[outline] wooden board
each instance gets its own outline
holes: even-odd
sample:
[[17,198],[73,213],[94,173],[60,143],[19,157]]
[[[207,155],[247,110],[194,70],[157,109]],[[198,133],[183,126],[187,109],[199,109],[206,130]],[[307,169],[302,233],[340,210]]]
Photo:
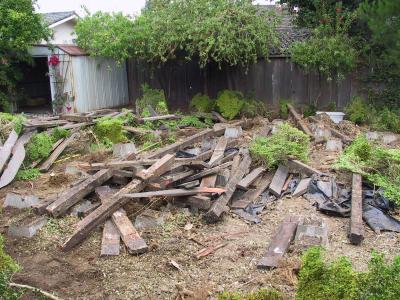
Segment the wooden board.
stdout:
[[299,197],[307,193],[309,185],[311,181],[311,178],[305,178],[301,180],[293,193],[292,197]]
[[9,135],[6,141],[0,150],[0,175],[11,154],[11,152],[18,138],[18,134],[13,130],[12,130]]
[[[139,192],[143,190],[146,186],[147,182],[139,179],[133,179],[130,183],[116,193],[111,196],[109,201],[103,204],[93,212],[78,223],[75,231],[66,241],[62,246],[62,251],[68,251],[81,242],[88,236],[91,231],[104,222],[116,211],[130,201],[130,199],[123,196],[128,193]],[[158,164],[160,170],[154,170],[150,173],[148,173],[147,180],[149,180],[155,177],[162,175],[162,170],[165,170],[165,166]],[[161,159],[167,167],[170,163],[171,160]],[[172,157],[172,163],[173,161],[173,155]]]
[[238,183],[238,188],[240,188],[246,190],[261,174],[265,172],[265,168],[261,167],[259,167],[253,170]]
[[274,195],[279,198],[281,194],[282,190],[283,187],[286,181],[287,176],[288,178],[289,171],[288,167],[281,165],[280,164],[273,178],[269,188],[270,192]]
[[267,189],[271,182],[271,177],[273,176],[267,175],[261,178],[258,185],[256,189],[249,190],[244,194],[242,198],[237,201],[233,202],[230,207],[236,209],[244,209],[251,203],[252,203]]
[[224,156],[224,154],[227,144],[227,138],[223,137],[220,137],[217,144],[215,148],[212,156],[209,162],[208,163],[210,167],[212,167],[216,165],[221,161]]
[[52,203],[47,207],[47,211],[52,215],[56,217],[63,215],[68,211],[68,209],[83,199],[85,196],[94,191],[97,186],[99,186],[112,177],[113,173],[111,169],[105,169],[99,171],[95,174],[91,176],[79,184],[71,188],[66,190]]
[[171,154],[167,154],[164,156],[147,169],[144,169],[137,173],[136,176],[144,181],[148,180],[151,178],[158,177],[170,170],[174,164],[175,158],[175,156]]
[[74,139],[78,134],[77,132],[72,134],[71,135],[71,136],[65,139],[51,154],[41,165],[39,169],[40,169],[41,172],[47,172],[50,168],[52,165],[58,158],[62,153]]
[[173,189],[156,191],[146,192],[135,193],[125,194],[124,197],[127,197],[133,199],[138,198],[163,197],[174,197],[189,196],[194,195],[198,193],[213,193],[220,194],[224,192],[225,192],[225,190],[220,188],[211,188],[201,187],[199,188],[194,188],[189,190],[185,189]]
[[257,267],[263,269],[278,267],[280,259],[284,256],[290,244],[294,238],[299,221],[299,218],[295,217],[288,217],[280,225],[278,230],[272,239],[270,243],[267,251],[257,264]]
[[296,121],[296,122],[301,129],[310,137],[312,138],[314,137],[311,131],[300,115],[299,115],[291,104],[287,104],[289,111],[293,116]]
[[207,169],[194,175],[185,178],[185,182],[193,181],[207,176],[209,175],[216,174],[222,170],[232,165],[232,162],[227,162],[225,163],[220,165],[212,168],[211,169]]
[[92,117],[90,116],[79,114],[61,114],[60,117],[60,119],[65,120],[72,122],[90,122],[92,121]]
[[362,216],[362,176],[359,174],[353,173],[352,184],[351,212],[351,216],[349,238],[350,242],[355,245],[360,245],[364,238],[364,228]]
[[105,222],[105,224],[103,230],[101,246],[101,256],[116,256],[120,254],[120,234],[118,230],[113,221],[109,220]]
[[288,166],[291,172],[298,172],[302,174],[304,174],[308,176],[312,176],[314,174],[318,175],[322,175],[324,174],[320,171],[298,160],[292,159],[291,158],[288,162]]
[[139,122],[143,123],[149,121],[155,121],[171,119],[180,119],[180,117],[176,115],[172,114],[167,115],[155,116],[149,117],[141,118],[140,117]]

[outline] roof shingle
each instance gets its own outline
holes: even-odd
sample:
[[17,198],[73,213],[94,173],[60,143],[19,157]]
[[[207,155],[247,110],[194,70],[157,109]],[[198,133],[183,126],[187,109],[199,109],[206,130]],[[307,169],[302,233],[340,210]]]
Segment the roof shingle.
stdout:
[[44,13],[43,15],[44,19],[48,25],[51,25],[76,14],[75,13],[74,11],[66,11],[64,12],[58,12]]

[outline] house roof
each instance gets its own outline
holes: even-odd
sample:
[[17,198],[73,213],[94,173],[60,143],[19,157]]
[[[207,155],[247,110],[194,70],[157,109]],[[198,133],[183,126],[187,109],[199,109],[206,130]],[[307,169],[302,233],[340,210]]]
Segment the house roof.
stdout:
[[64,52],[71,56],[87,56],[88,54],[81,48],[75,45],[67,45],[59,44],[55,46]]
[[75,17],[77,16],[75,12],[73,11],[67,11],[63,12],[58,12],[44,13],[43,15],[44,19],[49,26],[64,20],[66,19],[70,19],[71,17]]

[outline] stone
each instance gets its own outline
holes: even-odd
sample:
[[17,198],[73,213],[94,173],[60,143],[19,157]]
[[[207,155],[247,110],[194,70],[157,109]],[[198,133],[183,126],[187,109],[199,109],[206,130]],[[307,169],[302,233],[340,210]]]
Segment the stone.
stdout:
[[224,136],[227,138],[237,138],[243,135],[243,131],[241,126],[236,126],[234,127],[228,127],[226,128]]
[[326,149],[324,150],[328,151],[337,152],[341,152],[343,148],[343,145],[341,140],[337,140],[329,139],[326,144]]
[[38,197],[34,195],[23,195],[12,193],[7,193],[3,206],[4,207],[13,207],[22,209],[23,208],[28,208],[39,203],[40,201]]
[[64,172],[67,175],[72,175],[85,176],[89,176],[88,174],[80,169],[76,166],[72,165],[67,165]]
[[123,159],[127,157],[131,154],[136,152],[136,148],[134,143],[119,143],[113,145],[113,156],[117,158]]
[[279,119],[276,119],[272,121],[272,125],[273,125],[271,132],[271,134],[274,134],[278,132],[279,131],[278,127],[282,124],[284,123],[284,121]]
[[331,131],[328,129],[322,124],[318,124],[315,126],[314,133],[315,131],[314,136],[316,140],[328,140],[331,136]]
[[36,219],[26,224],[11,224],[8,229],[8,235],[14,237],[23,237],[30,238],[34,236],[37,232],[40,229],[45,225],[46,225],[48,221],[46,217],[42,217],[38,219]]

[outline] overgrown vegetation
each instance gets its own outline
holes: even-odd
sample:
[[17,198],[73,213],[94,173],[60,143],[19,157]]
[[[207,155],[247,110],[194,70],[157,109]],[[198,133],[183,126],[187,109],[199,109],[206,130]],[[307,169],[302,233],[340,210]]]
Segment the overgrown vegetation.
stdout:
[[230,120],[234,119],[237,115],[238,116],[242,109],[244,104],[243,97],[243,96],[240,92],[229,90],[225,90],[221,92],[220,92],[217,99],[215,104],[222,116]]
[[280,99],[279,104],[279,115],[281,119],[288,119],[289,113],[288,107],[287,105],[292,103],[292,100],[290,99]]
[[323,256],[323,250],[317,247],[313,247],[306,251],[302,257],[302,267],[299,274],[299,281],[296,296],[296,300],[307,300],[311,299],[320,300],[330,299],[335,300],[350,299],[373,299],[392,300],[399,299],[400,295],[400,285],[396,284],[400,279],[400,256],[397,256],[391,264],[386,264],[383,255],[373,253],[368,268],[368,272],[358,272],[354,271],[350,262],[347,258],[343,257],[329,263],[325,262]]
[[20,134],[22,130],[24,121],[26,120],[25,116],[22,114],[20,114],[0,113],[0,131],[2,135],[8,135],[12,128],[13,129],[14,129],[17,134]]
[[254,159],[269,169],[277,166],[282,163],[286,163],[290,156],[303,161],[308,161],[309,145],[309,137],[301,131],[293,127],[286,123],[284,123],[278,127],[278,132],[270,137],[257,137],[250,145],[249,151]]
[[361,174],[368,180],[375,185],[384,189],[386,196],[400,205],[400,149],[387,149],[368,141],[365,136],[359,135],[346,149],[339,158],[335,165],[336,168],[342,169]]
[[193,109],[198,112],[206,113],[210,113],[213,109],[215,104],[214,103],[214,102],[209,96],[200,94],[196,94],[192,99],[190,103],[190,108]]
[[147,117],[151,116],[149,109],[150,105],[159,115],[168,114],[168,110],[167,103],[163,90],[155,89],[151,88],[148,84],[143,84],[141,87],[142,97],[137,100],[139,112],[142,117]]
[[181,118],[179,122],[179,125],[190,127],[200,128],[204,128],[208,126],[200,120],[198,117],[194,116],[185,116]]
[[235,292],[225,291],[219,294],[218,293],[217,299],[220,300],[281,300],[285,299],[283,294],[280,292],[272,288],[262,288],[256,291],[247,293]]
[[127,140],[125,133],[123,129],[123,120],[116,118],[110,118],[106,117],[101,119],[94,125],[94,132],[97,138],[102,144],[107,145],[111,145],[117,143],[123,142]]
[[40,132],[42,133],[35,134],[27,145],[26,148],[26,155],[25,162],[26,160],[29,164],[30,163],[43,159],[47,158],[50,154],[52,149],[53,144],[53,140],[52,137],[45,132]]
[[31,168],[29,169],[20,169],[17,173],[15,178],[16,180],[29,181],[37,179],[41,174],[38,168]]

